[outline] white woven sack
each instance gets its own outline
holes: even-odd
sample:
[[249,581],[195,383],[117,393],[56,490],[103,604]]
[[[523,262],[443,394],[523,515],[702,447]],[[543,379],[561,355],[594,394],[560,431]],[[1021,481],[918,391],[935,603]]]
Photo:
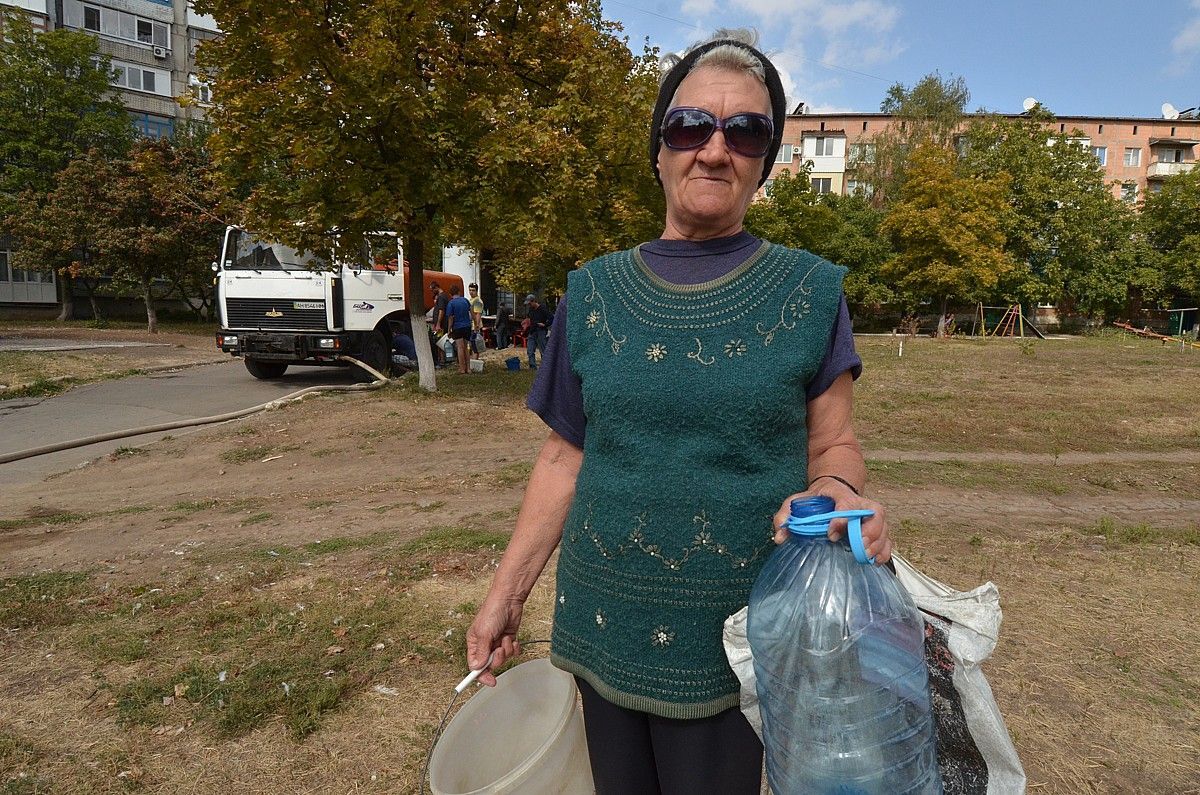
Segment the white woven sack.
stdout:
[[[960,592],[921,573],[899,555],[892,555],[897,575],[919,609],[930,615],[926,621],[945,632],[948,648],[954,660],[952,681],[959,698],[970,736],[987,766],[986,795],[1020,795],[1026,791],[1026,777],[991,690],[979,666],[990,656],[998,639],[1002,616],[998,590],[990,581],[970,591]],[[761,739],[762,731],[752,654],[746,633],[747,608],[743,608],[726,620],[723,631],[723,642],[729,663],[740,682],[741,709]]]

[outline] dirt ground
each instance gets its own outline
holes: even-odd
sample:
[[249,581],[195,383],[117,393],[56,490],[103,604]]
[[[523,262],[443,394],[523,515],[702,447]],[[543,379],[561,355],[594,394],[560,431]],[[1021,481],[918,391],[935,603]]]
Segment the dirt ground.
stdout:
[[[0,499],[0,601],[35,578],[87,573],[84,590],[45,591],[6,614],[0,645],[0,779],[11,792],[412,792],[435,724],[462,669],[461,639],[516,515],[530,464],[547,431],[519,400],[530,374],[508,377],[493,354],[488,373],[477,380],[441,374],[447,395],[419,396],[408,386],[365,395],[320,397],[96,462],[92,466],[8,491]],[[1200,629],[1190,617],[1200,613],[1200,446],[1084,453],[1009,450],[899,449],[882,434],[877,444],[865,437],[875,497],[888,506],[899,550],[925,572],[964,590],[992,579],[999,587],[1006,618],[997,650],[985,669],[1029,776],[1031,793],[1200,793]],[[219,666],[241,654],[267,656],[279,626],[240,639],[247,649],[189,646],[212,632],[214,611],[268,603],[333,617],[328,642],[347,646],[341,615],[388,601],[409,606],[397,624],[363,620],[365,650],[386,646],[387,664],[358,663],[356,683],[300,737],[286,709],[243,730],[220,730],[218,720],[184,695],[130,718],[128,694],[139,681],[179,681],[189,658]],[[548,638],[552,576],[547,572],[530,602],[524,628],[526,639]],[[105,652],[95,629],[144,633],[137,653]],[[928,468],[956,463],[975,479],[961,482]],[[133,624],[155,598],[152,628]],[[1009,466],[989,481],[986,466]]]

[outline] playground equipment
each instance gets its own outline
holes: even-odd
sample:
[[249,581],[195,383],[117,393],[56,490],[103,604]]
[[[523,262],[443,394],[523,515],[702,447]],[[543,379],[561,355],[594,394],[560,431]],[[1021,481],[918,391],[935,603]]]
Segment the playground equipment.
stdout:
[[1188,347],[1200,349],[1200,342],[1189,340],[1181,336],[1177,337],[1159,334],[1147,328],[1137,328],[1127,323],[1119,322],[1114,322],[1113,326],[1128,332],[1144,338],[1160,340],[1163,344],[1172,343],[1179,343],[1181,352]]
[[[1027,330],[1031,335],[1041,339],[1045,339],[1044,335],[1023,315],[1019,304],[1002,307],[988,307],[979,302],[973,322],[972,335],[978,333],[982,336],[1025,337]],[[1002,311],[1003,315],[990,332],[987,323],[987,310]]]

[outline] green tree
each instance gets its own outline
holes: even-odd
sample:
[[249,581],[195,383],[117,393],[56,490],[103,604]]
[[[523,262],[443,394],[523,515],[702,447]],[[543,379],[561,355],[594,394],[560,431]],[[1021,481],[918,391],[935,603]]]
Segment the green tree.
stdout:
[[881,231],[885,215],[866,196],[859,194],[847,196],[828,194],[821,199],[839,221],[816,252],[831,261],[850,268],[843,285],[848,302],[852,308],[870,312],[877,312],[894,298],[894,292],[883,277],[883,268],[893,254],[888,237]]
[[1160,256],[1163,269],[1164,289],[1194,302],[1200,300],[1200,170],[1194,170],[1165,179],[1161,192],[1150,194],[1145,201],[1142,215],[1149,243]]
[[874,310],[892,298],[892,292],[881,282],[880,269],[891,253],[886,237],[879,233],[883,215],[862,196],[819,195],[812,190],[809,178],[810,169],[805,164],[795,177],[787,169],[773,180],[769,194],[751,205],[746,214],[745,228],[753,234],[781,245],[808,250],[850,269],[843,286],[850,306]]
[[754,235],[778,244],[818,253],[838,222],[834,213],[820,201],[821,196],[812,190],[809,177],[810,167],[805,163],[795,177],[786,169],[773,180],[767,195],[751,204],[747,211],[744,224],[746,229]]
[[55,175],[51,190],[40,195],[28,189],[7,218],[7,227],[22,243],[14,255],[13,266],[31,270],[51,268],[60,275],[60,282],[80,281],[85,287],[91,306],[93,319],[98,322],[102,319],[96,299],[96,291],[104,272],[100,243],[107,238],[111,217],[106,207],[110,183],[115,178],[110,159],[93,150],[75,159]]
[[617,36],[618,27],[601,19],[598,5],[580,8],[586,19],[577,32],[584,57],[556,57],[543,65],[544,84],[528,88],[525,101],[511,111],[526,118],[509,122],[509,129],[540,129],[545,119],[553,122],[556,132],[536,140],[532,158],[540,166],[530,171],[527,163],[512,159],[506,141],[489,140],[485,168],[492,178],[465,197],[465,209],[449,227],[447,235],[493,254],[493,267],[498,282],[514,292],[541,291],[548,286],[565,287],[566,271],[602,253],[627,248],[661,233],[664,214],[662,193],[647,165],[645,126],[629,120],[650,118],[657,93],[657,56],[652,50],[635,57]]
[[[577,181],[602,196],[611,195],[610,185],[589,182],[623,176],[626,153],[601,149],[590,156],[611,160],[613,168],[577,171],[571,159],[592,144],[607,147],[604,135],[591,129],[614,118],[609,111],[579,116],[583,101],[623,103],[624,84],[611,85],[591,67],[597,62],[609,64],[609,53],[620,41],[598,26],[600,10],[597,0],[551,0],[535,5],[507,2],[472,5],[442,0],[377,0],[367,3],[272,0],[200,0],[198,10],[216,15],[225,37],[201,48],[201,61],[216,72],[213,149],[231,188],[244,192],[246,224],[299,248],[328,251],[327,231],[336,228],[351,236],[386,227],[402,234],[411,271],[408,293],[416,339],[424,336],[422,269],[447,229],[474,242],[489,232],[538,216],[556,219],[555,198],[538,189],[550,180]],[[422,388],[435,389],[432,362],[425,346],[418,346]],[[629,207],[616,210],[611,217],[641,216],[635,192]],[[603,235],[590,235],[575,258],[585,256]],[[556,195],[588,196],[588,188],[560,188]],[[557,240],[547,260],[563,256]]]
[[[21,196],[43,197],[55,188],[55,176],[75,158],[93,149],[106,156],[119,156],[127,150],[134,132],[128,115],[110,92],[111,71],[108,57],[98,53],[96,38],[86,33],[64,30],[37,33],[24,11],[0,7],[0,227],[8,227],[6,220],[16,209]],[[45,270],[56,267],[62,305],[60,320],[73,316],[73,275],[61,263],[24,260],[29,268]]]
[[107,272],[117,290],[129,290],[142,299],[146,311],[148,332],[157,334],[156,286],[160,279],[184,293],[186,300],[206,300],[211,305],[211,288],[188,298],[188,288],[199,288],[204,280],[211,282],[210,262],[224,225],[209,208],[215,203],[215,189],[206,184],[205,153],[200,142],[185,133],[180,139],[139,140],[128,159],[110,163],[111,175],[106,187],[105,206],[107,222],[101,229],[100,250]]
[[943,313],[950,300],[979,301],[989,296],[1016,264],[1005,250],[1005,229],[1010,225],[1007,176],[979,177],[959,174],[954,152],[931,144],[915,149],[910,158],[903,186],[881,227],[891,238],[896,253],[883,268],[883,276],[892,282],[911,308],[923,297],[939,301]]
[[864,162],[855,164],[858,178],[873,186],[875,203],[886,203],[899,195],[907,174],[906,165],[913,152],[922,147],[954,149],[970,94],[962,77],[944,78],[937,72],[924,77],[909,89],[899,82],[890,87],[880,107],[881,111],[894,117],[890,125],[870,138],[875,154]]
[[1057,132],[1055,116],[1039,105],[1018,119],[992,115],[975,118],[965,129],[966,146],[960,168],[969,175],[987,177],[1005,174],[1009,180],[1009,203],[1013,209],[1005,229],[1006,249],[1018,266],[1006,278],[1002,286],[1006,296],[1028,301],[1052,301],[1068,312],[1077,309],[1095,317],[1112,311],[1126,302],[1134,257],[1134,210],[1114,197],[1097,159],[1077,141],[1080,134]]
[[140,142],[133,151],[132,166],[150,200],[158,210],[155,218],[163,226],[164,234],[158,256],[159,269],[156,276],[168,282],[176,296],[202,320],[212,320],[215,308],[214,284],[211,263],[215,257],[226,223],[219,209],[229,201],[217,183],[215,170],[207,146],[207,128],[196,125],[178,127],[172,138]]

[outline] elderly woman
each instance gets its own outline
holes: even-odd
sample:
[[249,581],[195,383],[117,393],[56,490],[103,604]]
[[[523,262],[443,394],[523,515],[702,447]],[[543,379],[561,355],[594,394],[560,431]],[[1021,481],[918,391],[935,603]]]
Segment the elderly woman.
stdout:
[[861,496],[865,465],[851,424],[853,380],[860,371],[841,285],[845,270],[811,254],[764,242],[743,231],[743,217],[780,148],[786,102],[777,71],[742,30],[693,47],[664,74],[651,128],[650,163],[665,191],[666,215],[662,238],[589,262],[570,276],[560,319],[527,403],[552,429],[532,472],[511,543],[468,635],[468,663],[477,670],[494,650],[493,668],[519,652],[517,635],[524,602],[556,547],[560,547],[551,661],[576,676],[581,692],[592,768],[598,793],[759,793],[762,747],[739,709],[738,683],[722,653],[723,620],[746,604],[755,576],[783,532],[791,499],[818,494],[834,498],[838,509],[873,509],[862,530],[877,564],[889,560],[891,546],[881,506]]

